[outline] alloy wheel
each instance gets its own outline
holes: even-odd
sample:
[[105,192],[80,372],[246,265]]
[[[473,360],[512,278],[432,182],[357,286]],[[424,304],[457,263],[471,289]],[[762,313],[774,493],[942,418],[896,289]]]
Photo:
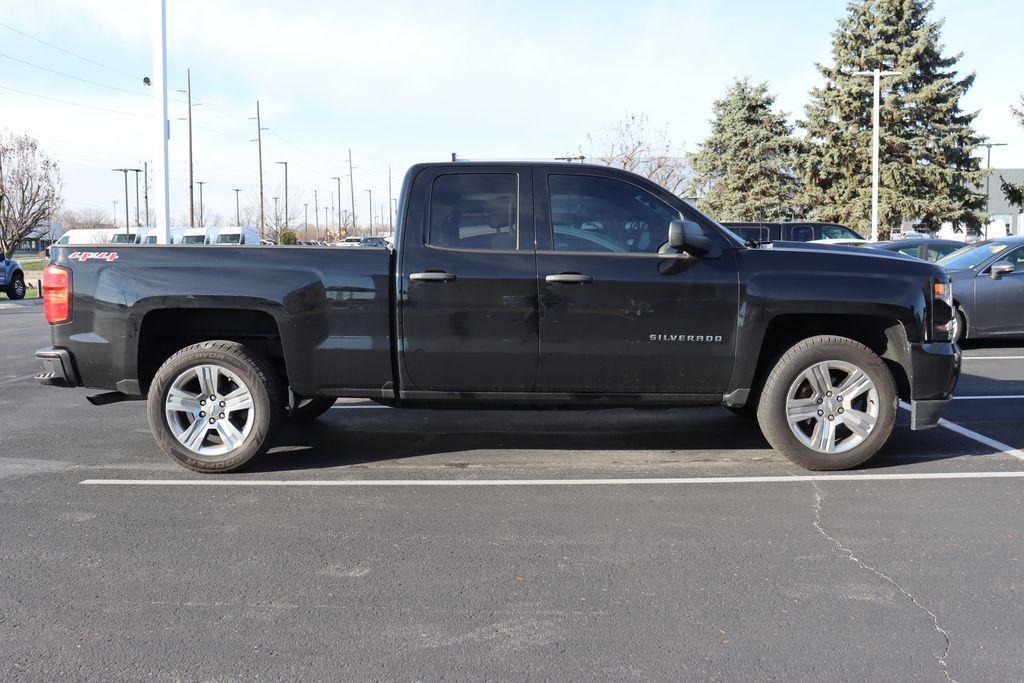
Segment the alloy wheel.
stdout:
[[875,428],[879,413],[879,398],[877,388],[864,370],[849,362],[836,360],[828,360],[815,363],[800,373],[788,389],[786,396],[786,417],[790,430],[803,445],[820,453],[837,454],[847,452],[864,442]]

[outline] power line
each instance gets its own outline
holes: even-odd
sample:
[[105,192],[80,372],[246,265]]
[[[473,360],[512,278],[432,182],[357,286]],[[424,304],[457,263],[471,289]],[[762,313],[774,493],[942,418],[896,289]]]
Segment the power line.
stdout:
[[271,129],[268,132],[291,146],[324,163],[327,163],[333,165],[342,165],[344,162],[317,154],[287,139]]
[[0,53],[1,57],[41,70],[74,80],[121,92],[126,93],[145,98],[151,97],[151,95],[138,92],[98,82],[68,74],[2,53]]
[[51,101],[101,111],[139,117],[149,117],[148,114],[105,108],[47,96],[1,85],[0,89]]
[[71,51],[49,42],[31,35],[4,23],[0,22],[0,26],[20,35],[69,55],[116,73],[123,75],[138,81],[142,79],[138,75],[129,73],[95,60]]

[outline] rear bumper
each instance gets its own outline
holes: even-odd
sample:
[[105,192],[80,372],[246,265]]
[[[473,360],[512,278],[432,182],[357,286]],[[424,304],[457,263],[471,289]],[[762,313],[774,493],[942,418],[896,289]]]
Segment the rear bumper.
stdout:
[[82,385],[78,377],[71,354],[65,349],[46,348],[36,351],[35,356],[42,364],[42,372],[34,377],[40,384],[59,387],[77,387]]
[[916,430],[930,429],[936,425],[950,402],[950,398],[959,377],[962,359],[959,347],[952,343],[926,343],[911,345],[909,374],[911,399],[911,429]]

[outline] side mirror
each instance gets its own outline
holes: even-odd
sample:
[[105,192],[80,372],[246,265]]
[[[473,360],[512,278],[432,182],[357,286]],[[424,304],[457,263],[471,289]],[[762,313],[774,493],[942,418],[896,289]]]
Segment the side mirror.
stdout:
[[667,246],[672,253],[685,252],[697,257],[702,257],[708,255],[711,249],[711,240],[706,236],[698,223],[684,220],[672,220],[669,225]]
[[998,261],[991,266],[990,271],[991,278],[994,280],[1000,280],[1003,276],[1003,275],[1011,273],[1015,271],[1015,265],[1008,261]]

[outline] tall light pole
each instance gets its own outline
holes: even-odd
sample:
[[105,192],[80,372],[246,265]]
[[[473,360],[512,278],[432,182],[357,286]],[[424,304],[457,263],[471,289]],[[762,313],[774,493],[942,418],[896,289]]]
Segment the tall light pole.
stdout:
[[980,143],[979,146],[987,148],[986,177],[986,222],[984,228],[984,238],[988,238],[987,232],[991,217],[990,214],[990,190],[991,168],[991,151],[992,147],[1001,146],[1006,146],[1008,143]]
[[122,172],[124,177],[125,214],[125,234],[129,234],[129,215],[128,190],[127,173],[133,169],[124,168],[110,169],[115,172]]
[[168,166],[169,162],[168,149],[169,128],[166,56],[166,0],[152,0],[152,70],[151,83],[154,88],[153,109],[153,138],[156,164],[154,168],[155,174],[154,188],[157,212],[155,223],[157,244],[170,244],[169,181]]
[[372,189],[368,189],[364,190],[369,194],[369,199],[368,203],[369,207],[369,219],[370,235],[373,236],[374,234],[373,222],[372,207]]
[[338,222],[339,238],[341,233],[342,227],[341,190],[341,177],[333,177],[330,179],[337,180],[338,200]]
[[879,214],[878,208],[879,200],[879,150],[880,142],[879,138],[880,118],[880,77],[900,75],[898,71],[884,71],[877,68],[871,71],[858,71],[853,73],[854,76],[873,76],[872,151],[872,197],[871,220],[871,241],[878,242]]
[[251,140],[258,143],[259,192],[259,231],[261,239],[265,238],[264,231],[265,220],[264,207],[264,190],[263,175],[262,152],[262,131],[266,129],[261,126],[259,101],[257,99],[256,106],[256,116],[249,119],[255,118],[257,125],[257,139]]
[[278,161],[274,163],[285,166],[284,167],[284,227],[288,228],[288,161]]
[[240,188],[233,188],[233,191],[236,195],[236,225],[240,227],[241,226],[240,217],[240,205],[239,198]]
[[305,233],[305,231],[308,226],[308,202],[304,203],[304,223],[303,227]]
[[354,233],[357,224],[356,219],[354,192],[353,170],[351,149],[349,147],[348,152],[348,159],[350,187],[351,209],[352,213],[353,229]]
[[198,181],[196,183],[199,187],[199,221],[201,227],[205,227],[205,218],[203,198],[203,187],[206,183],[206,181]]
[[325,214],[325,241],[330,239],[329,218],[329,209],[328,205],[323,207]]

